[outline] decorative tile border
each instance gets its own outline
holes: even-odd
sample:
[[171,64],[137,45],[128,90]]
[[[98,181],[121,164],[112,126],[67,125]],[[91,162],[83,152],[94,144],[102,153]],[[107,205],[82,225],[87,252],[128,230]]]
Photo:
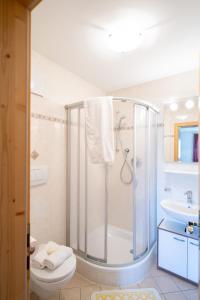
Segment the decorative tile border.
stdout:
[[[114,127],[114,131],[119,131],[128,130],[132,130],[133,128],[133,126],[125,126],[118,128],[119,127]],[[76,122],[71,121],[70,124],[72,126],[78,126],[78,123]],[[80,122],[80,126],[83,127],[86,125],[82,123],[81,124]]]
[[128,130],[132,130],[135,128],[132,126],[123,126],[119,128],[117,127],[114,128],[114,131],[119,131]]
[[67,122],[66,120],[59,118],[48,115],[36,113],[32,112],[34,113],[31,113],[31,117],[32,117],[36,119],[44,120],[48,121],[53,122],[64,124],[68,123]]
[[35,160],[39,157],[39,153],[35,150],[34,149],[31,153],[31,157],[34,161]]

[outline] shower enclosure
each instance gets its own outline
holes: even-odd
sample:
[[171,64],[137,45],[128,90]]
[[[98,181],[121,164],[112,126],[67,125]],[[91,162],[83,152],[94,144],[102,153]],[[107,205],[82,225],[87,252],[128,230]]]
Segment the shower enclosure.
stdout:
[[86,140],[85,115],[83,102],[66,105],[68,125],[68,160],[67,164],[68,170],[68,184],[67,188],[68,196],[68,230],[67,239],[69,244],[82,262],[89,262],[94,266],[121,268],[134,265],[144,259],[151,251],[156,241],[156,188],[157,132],[157,110],[145,102],[122,98],[113,98],[113,105],[115,148],[115,161],[111,164],[93,164],[90,160],[88,153]]

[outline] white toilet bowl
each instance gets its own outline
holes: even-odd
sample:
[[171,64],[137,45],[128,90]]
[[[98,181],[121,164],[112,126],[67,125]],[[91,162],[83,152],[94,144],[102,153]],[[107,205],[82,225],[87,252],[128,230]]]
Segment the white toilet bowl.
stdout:
[[62,265],[55,269],[56,270],[51,271],[46,268],[44,269],[38,269],[31,266],[30,271],[30,287],[31,291],[38,295],[41,299],[45,299],[49,297],[54,294],[57,290],[63,287],[70,281],[74,274],[76,269],[76,256],[73,254],[71,257],[64,261]]

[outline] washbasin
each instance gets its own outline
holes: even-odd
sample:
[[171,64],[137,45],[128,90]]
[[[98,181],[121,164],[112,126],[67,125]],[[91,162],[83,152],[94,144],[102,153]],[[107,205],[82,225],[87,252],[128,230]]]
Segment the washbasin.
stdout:
[[162,200],[161,202],[161,206],[162,208],[168,216],[177,220],[184,223],[193,222],[198,222],[198,206],[193,204],[189,204],[185,202],[177,201],[166,200]]

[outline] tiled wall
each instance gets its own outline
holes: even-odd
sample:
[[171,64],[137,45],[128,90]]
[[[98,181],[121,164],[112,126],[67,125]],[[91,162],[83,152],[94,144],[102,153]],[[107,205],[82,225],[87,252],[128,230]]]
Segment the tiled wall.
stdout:
[[31,234],[41,242],[45,242],[49,240],[53,240],[64,244],[66,240],[67,213],[66,208],[66,172],[67,168],[66,161],[66,153],[67,149],[66,142],[66,117],[64,107],[66,104],[82,100],[88,97],[103,96],[105,92],[98,88],[69,71],[65,68],[37,52],[32,50],[32,62],[31,67],[32,91],[43,96],[42,98],[32,93],[31,98],[31,152],[35,151],[32,156],[31,161],[31,165],[36,166],[43,165],[47,165],[49,170],[49,178],[47,184],[31,188]]
[[31,187],[31,234],[42,243],[51,240],[64,244],[66,239],[66,116],[64,107],[40,97],[32,95],[31,100],[31,152],[35,151],[40,155],[35,159],[31,158],[31,166],[47,165],[49,173],[47,184],[39,186]]
[[[164,199],[168,199],[174,201],[181,201],[186,202],[186,197],[184,194],[186,191],[191,190],[193,194],[193,199],[194,203],[198,204],[198,176],[190,174],[184,174],[166,173],[165,170],[169,164],[165,163],[164,148],[164,129],[162,124],[163,117],[161,111],[160,118],[160,125],[158,129],[158,176],[157,183],[158,203],[157,208],[158,224],[165,215],[159,203]],[[170,170],[174,164],[170,163]],[[176,169],[176,166],[173,167]]]
[[179,201],[186,202],[187,197],[184,194],[186,191],[191,190],[193,194],[193,202],[197,204],[198,202],[198,177],[197,175],[177,174],[165,174],[165,183],[166,187],[170,188],[170,191],[168,191],[164,192],[164,198],[166,199],[170,199],[174,201]]

